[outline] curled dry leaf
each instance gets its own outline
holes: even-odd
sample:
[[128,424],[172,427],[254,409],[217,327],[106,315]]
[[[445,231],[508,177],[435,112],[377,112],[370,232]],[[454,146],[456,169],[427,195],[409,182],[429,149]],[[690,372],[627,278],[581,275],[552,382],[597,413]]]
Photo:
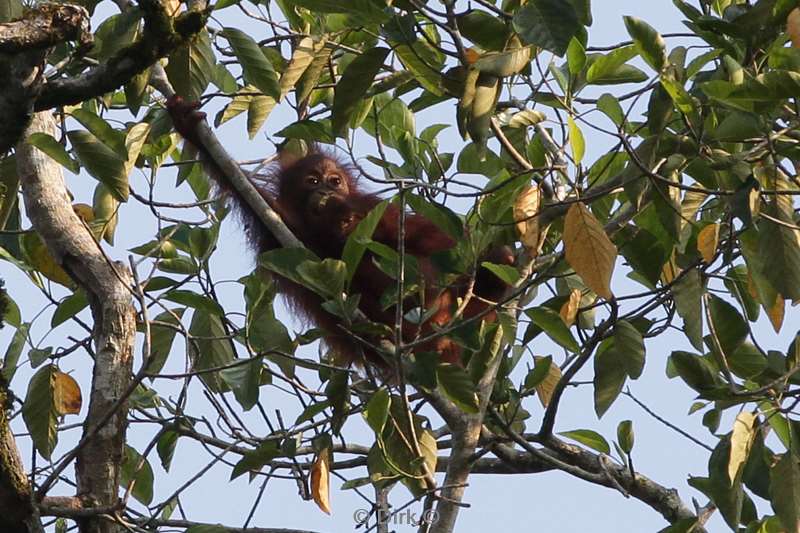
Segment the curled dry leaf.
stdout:
[[731,445],[728,466],[728,476],[732,483],[733,483],[742,468],[747,461],[755,436],[757,418],[753,413],[746,411],[741,411],[735,419],[731,435]]
[[[545,408],[549,405],[555,388],[562,376],[561,370],[557,364],[551,361],[548,371],[547,376],[535,387],[540,401]],[[535,356],[534,359],[538,361],[543,358],[539,356]]]
[[330,454],[328,449],[324,449],[317,457],[311,468],[311,491],[313,499],[320,509],[327,514],[331,514],[329,495],[329,484],[330,472],[329,468]]
[[574,324],[576,319],[581,300],[581,291],[577,288],[571,290],[568,300],[563,304],[560,310],[560,316],[567,326],[570,327]]
[[776,294],[776,298],[774,304],[768,309],[766,309],[768,317],[775,332],[779,333],[783,324],[785,313],[785,300],[780,294]]
[[82,404],[82,395],[78,384],[74,378],[67,374],[57,370],[54,374],[54,407],[59,415],[74,414],[79,414]]
[[520,237],[520,241],[530,255],[535,257],[537,255],[540,238],[539,224],[537,215],[540,207],[541,198],[541,194],[538,186],[532,185],[523,189],[517,197],[513,207],[513,214],[516,227]]
[[603,227],[587,207],[581,201],[572,205],[568,211],[565,219],[563,237],[566,260],[573,269],[590,289],[603,298],[609,299],[613,296],[610,287],[610,283],[614,268],[617,255],[617,249],[606,234]]
[[699,232],[697,240],[697,248],[703,259],[706,263],[711,263],[716,253],[719,240],[719,224],[714,223],[705,227]]

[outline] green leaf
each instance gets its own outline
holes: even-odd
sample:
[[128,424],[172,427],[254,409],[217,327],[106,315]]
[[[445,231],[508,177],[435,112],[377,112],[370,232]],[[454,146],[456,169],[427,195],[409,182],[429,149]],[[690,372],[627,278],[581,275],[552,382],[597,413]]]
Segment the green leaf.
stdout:
[[206,296],[187,290],[173,290],[164,295],[164,299],[215,315],[224,316],[224,310],[216,301]]
[[614,327],[614,344],[613,349],[619,352],[620,357],[628,375],[632,379],[637,379],[641,376],[645,362],[645,348],[642,334],[631,324],[624,320],[619,320]]
[[88,301],[85,294],[81,289],[71,295],[65,298],[58,304],[51,320],[51,327],[54,328],[76,315],[80,311],[88,306]]
[[375,432],[376,435],[381,435],[387,420],[391,401],[389,393],[386,388],[381,388],[373,394],[367,403],[363,415],[371,429]]
[[292,4],[308,9],[313,13],[331,13],[346,14],[352,28],[375,24],[380,24],[386,21],[389,16],[385,10],[386,4],[384,0],[350,0],[346,1],[336,0],[293,0]]
[[261,357],[254,357],[249,362],[233,365],[220,371],[220,376],[225,383],[233,392],[236,399],[242,407],[244,411],[248,411],[258,402],[261,380],[261,376],[263,364]]
[[518,9],[513,19],[513,26],[515,30],[526,43],[531,44],[552,52],[559,56],[563,56],[567,50],[570,41],[582,27],[574,6],[571,2],[564,0],[529,0],[525,5]]
[[281,454],[278,445],[278,441],[274,439],[270,439],[263,442],[254,450],[245,454],[239,462],[234,467],[231,472],[230,480],[234,480],[241,475],[249,471],[256,472]]
[[556,311],[545,307],[539,307],[525,311],[538,327],[542,329],[552,340],[569,351],[575,353],[579,352],[580,348],[576,341],[561,317]]
[[331,132],[330,121],[317,121],[306,119],[289,125],[275,134],[277,136],[292,139],[297,139],[304,140],[308,142],[320,142],[328,144],[333,144],[335,139]]
[[503,265],[486,262],[482,262],[480,266],[491,272],[506,284],[510,285],[514,285],[519,281],[520,277],[519,273],[516,267],[509,265]]
[[800,465],[796,456],[792,453],[786,452],[770,471],[770,491],[772,507],[783,525],[788,531],[795,532],[800,530]]
[[610,342],[602,342],[594,357],[594,402],[596,415],[600,418],[604,415],[617,398],[621,391],[627,378],[627,374],[624,363],[619,353]]
[[347,267],[347,281],[349,282],[355,274],[366,249],[365,241],[371,238],[378,224],[383,217],[385,211],[388,206],[388,202],[383,201],[370,210],[358,224],[354,230],[349,234],[342,253],[342,259]]
[[736,308],[731,304],[715,295],[709,295],[708,306],[711,317],[711,322],[710,327],[713,327],[713,332],[720,344],[724,356],[731,354],[743,343],[749,332],[748,325]]
[[678,315],[682,318],[684,333],[695,348],[699,350],[703,350],[702,333],[703,318],[702,313],[702,297],[705,291],[696,268],[684,274],[671,288]]
[[708,362],[698,355],[681,351],[673,351],[670,357],[670,361],[675,370],[682,379],[692,388],[701,393],[717,385],[718,380],[716,374],[711,368]]
[[415,213],[422,215],[428,220],[432,222],[440,229],[455,239],[461,239],[464,235],[464,230],[461,218],[455,213],[444,205],[427,201],[418,195],[408,194],[406,200]]
[[80,164],[75,160],[70,157],[64,146],[50,135],[42,132],[35,132],[26,138],[26,142],[34,146],[46,154],[74,174],[78,173],[80,169]]
[[330,298],[340,298],[344,289],[347,276],[347,265],[342,261],[337,259],[327,258],[320,262],[314,261],[306,261],[300,264],[298,268],[298,273],[302,281],[302,285],[311,289],[323,296]]
[[18,362],[27,341],[30,323],[24,323],[19,326],[7,348],[2,363],[2,370],[0,373],[6,384],[10,383],[16,371]]
[[476,391],[475,385],[465,370],[459,366],[447,363],[441,364],[437,367],[437,376],[439,384],[445,395],[449,398],[461,409],[467,413],[477,413],[479,409],[479,400]]
[[621,448],[626,454],[630,454],[634,445],[634,434],[632,421],[628,420],[621,421],[617,428],[617,439]]
[[247,119],[247,129],[249,138],[253,139],[259,131],[274,108],[276,104],[276,100],[270,96],[263,95],[259,96],[255,96],[249,101]]
[[604,55],[597,56],[593,56],[586,74],[586,79],[588,83],[592,84],[614,75],[622,65],[634,57],[638,55],[637,48],[632,45],[619,48]]
[[390,50],[382,47],[377,47],[369,50],[356,58],[347,66],[335,88],[332,115],[332,128],[335,136],[343,136],[351,117],[357,108],[360,102],[372,84],[375,77],[382,67]]
[[156,448],[163,469],[168,472],[170,468],[172,459],[173,458],[179,436],[178,432],[171,430],[167,430],[162,434],[157,443]]
[[101,142],[93,135],[86,131],[71,131],[66,134],[73,149],[82,165],[92,176],[105,185],[116,199],[122,202],[126,202],[129,194],[128,179],[126,168],[126,159],[121,157],[111,149]]
[[724,281],[725,286],[728,290],[736,299],[744,309],[746,316],[749,321],[754,321],[758,319],[760,312],[760,307],[753,297],[748,287],[748,268],[744,265],[740,264],[730,268],[726,273]]
[[145,505],[149,505],[152,501],[153,495],[154,476],[152,468],[146,458],[142,456],[132,447],[126,445],[123,459],[120,471],[120,486],[124,488],[133,482],[131,494],[136,500]]
[[271,62],[265,55],[254,40],[250,36],[238,29],[228,27],[223,29],[222,34],[228,41],[240,62],[247,83],[252,84],[267,96],[271,97],[276,101],[280,100],[281,92],[279,80]]
[[115,152],[120,158],[127,159],[127,151],[125,147],[125,138],[123,133],[113,128],[106,120],[94,113],[84,109],[79,108],[71,111],[70,115],[79,122],[97,139]]
[[303,281],[297,271],[300,265],[306,261],[318,261],[319,259],[312,252],[305,248],[280,248],[263,253],[259,258],[259,265],[279,275],[302,285]]
[[660,34],[648,24],[639,18],[625,15],[624,20],[627,31],[632,38],[639,53],[646,62],[657,72],[661,72],[667,62],[666,44]]
[[620,126],[622,125],[625,119],[625,114],[617,98],[609,93],[605,93],[598,98],[597,108],[609,117],[613,121],[615,125]]
[[[210,314],[198,309],[194,312],[188,332],[195,338],[189,344],[189,352],[192,363],[192,371],[198,371],[226,366],[235,359],[235,352],[230,339],[226,338],[227,333],[219,316],[215,314]],[[199,375],[200,379],[205,383],[212,392],[223,392],[226,387],[217,372],[206,372]]]
[[177,94],[189,101],[197,101],[208,86],[215,72],[215,56],[207,32],[202,31],[193,39],[178,47],[169,57],[169,61],[165,69],[169,80],[175,88]]
[[[764,207],[764,212],[774,218],[788,225],[782,225],[766,219],[759,221],[758,228],[759,232],[758,245],[759,253],[765,265],[763,273],[772,285],[783,297],[794,301],[800,299],[800,237],[797,229],[793,229],[791,225],[796,225],[792,196],[778,195]],[[786,186],[784,180],[775,180],[777,189],[784,190]],[[763,302],[768,304],[767,308],[772,306],[774,302]]]
[[54,391],[55,375],[58,369],[53,365],[47,365],[38,370],[30,380],[26,396],[22,408],[22,417],[29,432],[35,448],[42,457],[49,460],[58,440],[57,423],[58,414],[55,405]]
[[604,437],[595,431],[586,429],[581,429],[563,432],[560,432],[559,435],[576,441],[592,449],[601,453],[608,454],[610,453],[610,446]]
[[499,17],[493,16],[485,11],[474,9],[465,11],[456,17],[458,28],[462,35],[485,50],[501,51],[505,46],[509,32],[507,27]]

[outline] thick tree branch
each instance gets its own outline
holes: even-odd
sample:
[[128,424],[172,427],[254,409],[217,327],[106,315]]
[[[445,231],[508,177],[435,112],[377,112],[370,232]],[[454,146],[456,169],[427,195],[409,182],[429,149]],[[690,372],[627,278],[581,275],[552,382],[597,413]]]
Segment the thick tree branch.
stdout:
[[107,61],[76,77],[60,79],[49,81],[43,86],[41,94],[34,105],[36,110],[43,110],[63,105],[75,104],[117,89],[153,64],[173,51],[203,28],[207,17],[206,12],[190,11],[172,19],[158,0],[141,0],[138,5],[142,10],[145,23],[142,37],[132,44],[124,48]]
[[19,20],[4,23],[0,23],[0,53],[7,54],[13,54],[30,50],[47,48],[66,41],[78,41],[85,45],[91,42],[91,35],[89,31],[89,14],[83,6],[64,4],[43,4],[37,8],[29,11]]
[[[93,506],[110,506],[116,504],[126,427],[126,405],[118,403],[129,382],[135,334],[135,313],[131,303],[130,274],[122,263],[113,264],[105,256],[89,230],[73,211],[59,164],[23,140],[17,147],[17,164],[28,218],[54,258],[86,293],[94,319],[93,338],[96,349],[88,413],[84,425],[85,444],[78,450],[76,464],[78,496]],[[50,112],[36,113],[24,136],[37,132],[55,134],[55,123]],[[81,533],[106,533],[117,531],[117,526],[109,521],[92,519],[81,522]],[[101,420],[108,420],[102,427],[96,427]],[[115,405],[118,411],[109,416]]]
[[[31,502],[31,490],[17,446],[10,427],[6,409],[10,404],[8,400],[8,394],[4,383],[0,383],[0,531],[11,533],[31,533],[36,530],[28,526],[38,521],[34,514]],[[40,524],[37,529],[42,529]]]

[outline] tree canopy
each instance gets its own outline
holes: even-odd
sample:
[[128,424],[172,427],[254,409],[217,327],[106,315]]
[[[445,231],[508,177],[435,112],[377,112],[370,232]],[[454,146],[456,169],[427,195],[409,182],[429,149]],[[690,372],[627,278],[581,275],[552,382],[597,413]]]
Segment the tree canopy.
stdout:
[[[458,513],[468,503],[475,477],[524,475],[532,496],[548,487],[535,475],[553,470],[621,494],[661,515],[669,533],[704,532],[708,523],[744,532],[800,532],[800,344],[796,332],[800,294],[800,0],[672,0],[686,30],[660,34],[658,21],[626,16],[616,45],[593,39],[593,12],[604,7],[589,0],[216,0],[114,0],[53,4],[0,0],[0,278],[0,341],[0,529],[14,533],[42,531],[280,531],[258,508],[263,496],[279,484],[294,487],[313,512],[353,514],[352,527],[381,533],[403,527],[439,533],[467,530]],[[413,258],[372,238],[381,203],[350,235],[342,257],[321,260],[302,248],[287,246],[253,258],[251,270],[245,249],[232,254],[224,236],[244,233],[204,172],[196,150],[175,132],[164,102],[174,94],[199,103],[211,126],[200,125],[214,161],[255,180],[274,169],[276,152],[300,154],[321,145],[352,166],[362,183],[405,212],[423,215],[458,244],[433,258],[446,283],[473,279],[481,266],[510,286],[492,322],[456,317],[431,336],[451,336],[464,349],[461,364],[444,363],[385,324],[374,324],[361,315],[351,279],[360,261],[369,261],[397,282],[379,299],[386,310],[422,291]],[[684,472],[692,491],[678,492],[636,464],[635,420],[624,419],[610,435],[591,428],[619,407],[623,396],[643,407],[637,414],[688,440],[708,465],[705,472]],[[384,341],[378,346],[394,364],[391,372],[343,364],[320,343],[327,332],[300,322],[276,297],[276,274],[313,290],[341,323],[339,334]],[[249,479],[249,502],[227,502],[223,486],[215,498],[221,505],[242,506],[242,523],[221,525],[194,517],[203,502],[190,491],[211,470],[223,469],[230,484]],[[683,420],[666,420],[630,391],[646,367],[689,395]],[[363,514],[337,508],[331,491],[354,491],[369,501]],[[482,262],[482,252],[496,244],[514,247],[515,266]],[[585,390],[577,428],[563,424],[565,402]],[[176,453],[191,454],[191,472],[170,470]],[[429,318],[424,307],[408,310],[405,320],[422,322]],[[701,438],[683,428],[697,419],[708,431]],[[42,305],[25,300],[33,287]],[[791,341],[779,345],[768,328]],[[291,531],[306,531],[302,516]]]

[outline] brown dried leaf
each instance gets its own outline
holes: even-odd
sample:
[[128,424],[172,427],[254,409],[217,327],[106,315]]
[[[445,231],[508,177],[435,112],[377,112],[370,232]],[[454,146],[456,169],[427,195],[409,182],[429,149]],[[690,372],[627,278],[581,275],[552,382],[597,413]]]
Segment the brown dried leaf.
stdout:
[[600,296],[606,299],[611,299],[613,295],[610,288],[610,283],[614,268],[617,255],[617,249],[606,234],[603,227],[583,203],[579,202],[571,206],[565,218],[563,237],[566,259],[569,264],[582,279],[587,286]]
[[525,187],[520,193],[516,199],[513,208],[513,215],[516,225],[517,230],[520,236],[520,241],[531,256],[536,256],[538,252],[538,247],[540,239],[540,233],[538,219],[537,215],[540,208],[541,194],[537,185]]
[[69,375],[60,371],[55,371],[54,376],[54,390],[53,394],[54,406],[59,415],[74,414],[79,414],[82,404],[82,395],[78,383]]
[[697,240],[697,248],[703,259],[706,263],[711,263],[715,255],[719,241],[719,224],[714,223],[705,227],[699,232]]
[[329,467],[330,455],[329,450],[325,449],[317,457],[311,468],[311,491],[313,499],[320,509],[327,514],[331,514],[329,495],[329,482],[330,472]]
[[562,306],[560,310],[560,316],[567,326],[570,327],[574,324],[577,317],[578,308],[579,308],[581,300],[581,291],[576,288],[571,291],[568,299]]
[[785,313],[785,300],[780,294],[776,294],[776,299],[774,303],[770,308],[766,310],[769,319],[775,332],[779,333],[783,324]]

